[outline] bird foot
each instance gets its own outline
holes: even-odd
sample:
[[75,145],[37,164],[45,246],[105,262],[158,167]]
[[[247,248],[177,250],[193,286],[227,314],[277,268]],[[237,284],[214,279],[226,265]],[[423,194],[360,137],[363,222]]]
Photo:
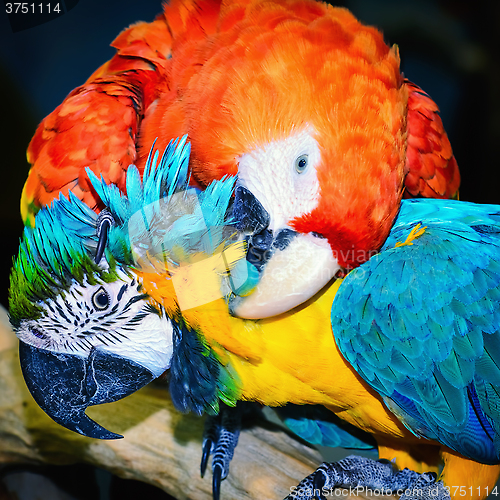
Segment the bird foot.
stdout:
[[221,481],[227,477],[229,470],[229,465],[233,457],[234,451],[237,445],[241,427],[241,412],[238,404],[235,408],[221,405],[218,415],[206,417],[203,438],[201,466],[201,476],[204,476],[210,455],[212,455],[212,491],[214,500],[219,500]]
[[328,497],[334,497],[333,490],[340,487],[345,489],[347,495],[371,492],[378,496],[385,495],[397,495],[402,500],[450,500],[450,495],[441,481],[437,481],[437,476],[431,472],[420,474],[408,469],[398,470],[392,463],[385,460],[377,461],[363,457],[351,455],[335,463],[324,463],[312,474],[300,482],[298,486],[291,488],[291,492],[284,500],[324,500]]

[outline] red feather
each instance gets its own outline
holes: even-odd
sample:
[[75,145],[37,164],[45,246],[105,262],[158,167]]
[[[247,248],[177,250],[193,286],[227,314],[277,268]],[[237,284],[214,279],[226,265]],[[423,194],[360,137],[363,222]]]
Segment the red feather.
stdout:
[[408,104],[408,137],[405,184],[406,190],[404,197],[457,198],[460,181],[460,175],[457,163],[453,155],[451,146],[439,115],[439,108],[431,98],[417,86],[405,79],[409,91]]

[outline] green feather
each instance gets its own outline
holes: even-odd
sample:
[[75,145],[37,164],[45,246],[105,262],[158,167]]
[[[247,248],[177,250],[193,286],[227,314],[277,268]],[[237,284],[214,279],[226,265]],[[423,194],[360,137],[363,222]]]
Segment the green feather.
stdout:
[[[13,325],[18,327],[23,319],[38,319],[44,310],[41,305],[59,294],[63,294],[76,282],[90,285],[119,279],[118,270],[128,271],[143,265],[144,260],[151,259],[177,266],[186,261],[194,253],[204,252],[208,256],[223,251],[232,241],[231,221],[225,217],[233,193],[235,178],[227,178],[214,182],[202,193],[188,187],[188,167],[190,148],[187,137],[171,142],[161,157],[151,149],[142,178],[134,164],[128,167],[126,181],[127,194],[121,193],[116,185],[110,185],[87,169],[90,181],[97,194],[114,219],[114,223],[109,230],[104,262],[94,262],[97,245],[98,215],[72,193],[66,198],[62,195],[49,206],[39,210],[35,220],[35,227],[26,227],[11,274],[10,299],[10,314]],[[184,364],[180,363],[178,372],[180,383],[176,386],[178,398],[192,398],[187,408],[218,412],[219,400],[233,406],[240,395],[238,377],[231,367],[222,365],[213,351],[207,346],[201,346],[200,357],[205,363],[192,363],[189,378]],[[207,402],[203,398],[206,392],[196,389],[200,384],[210,388]],[[189,390],[185,386],[185,380],[194,382]]]

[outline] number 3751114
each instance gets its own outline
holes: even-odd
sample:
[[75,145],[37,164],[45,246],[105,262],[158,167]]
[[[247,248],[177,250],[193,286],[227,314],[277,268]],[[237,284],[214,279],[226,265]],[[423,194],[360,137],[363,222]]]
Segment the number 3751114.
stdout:
[[6,14],[42,14],[61,13],[61,8],[59,3],[39,3],[17,2],[10,3],[6,3]]
[[471,487],[459,486],[445,486],[450,496],[457,497],[469,495],[472,496],[477,493],[478,497],[484,494],[494,496],[498,496],[499,494],[498,486],[495,486],[490,492],[488,487],[479,487],[481,486],[476,487],[470,486]]

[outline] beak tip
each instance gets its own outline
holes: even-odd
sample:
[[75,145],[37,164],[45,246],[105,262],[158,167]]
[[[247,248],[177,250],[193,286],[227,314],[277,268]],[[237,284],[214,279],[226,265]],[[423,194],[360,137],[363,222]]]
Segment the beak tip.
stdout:
[[75,431],[83,436],[103,440],[112,440],[123,439],[123,435],[119,434],[109,431],[92,420],[84,413],[84,419],[87,419],[91,421],[93,425],[92,425],[91,429],[83,429],[79,426],[73,429],[69,429]]
[[57,423],[66,428],[83,436],[103,440],[114,440],[123,438],[122,435],[110,431],[98,424],[86,415],[84,409],[81,410],[76,412],[69,418],[62,419],[51,417]]

